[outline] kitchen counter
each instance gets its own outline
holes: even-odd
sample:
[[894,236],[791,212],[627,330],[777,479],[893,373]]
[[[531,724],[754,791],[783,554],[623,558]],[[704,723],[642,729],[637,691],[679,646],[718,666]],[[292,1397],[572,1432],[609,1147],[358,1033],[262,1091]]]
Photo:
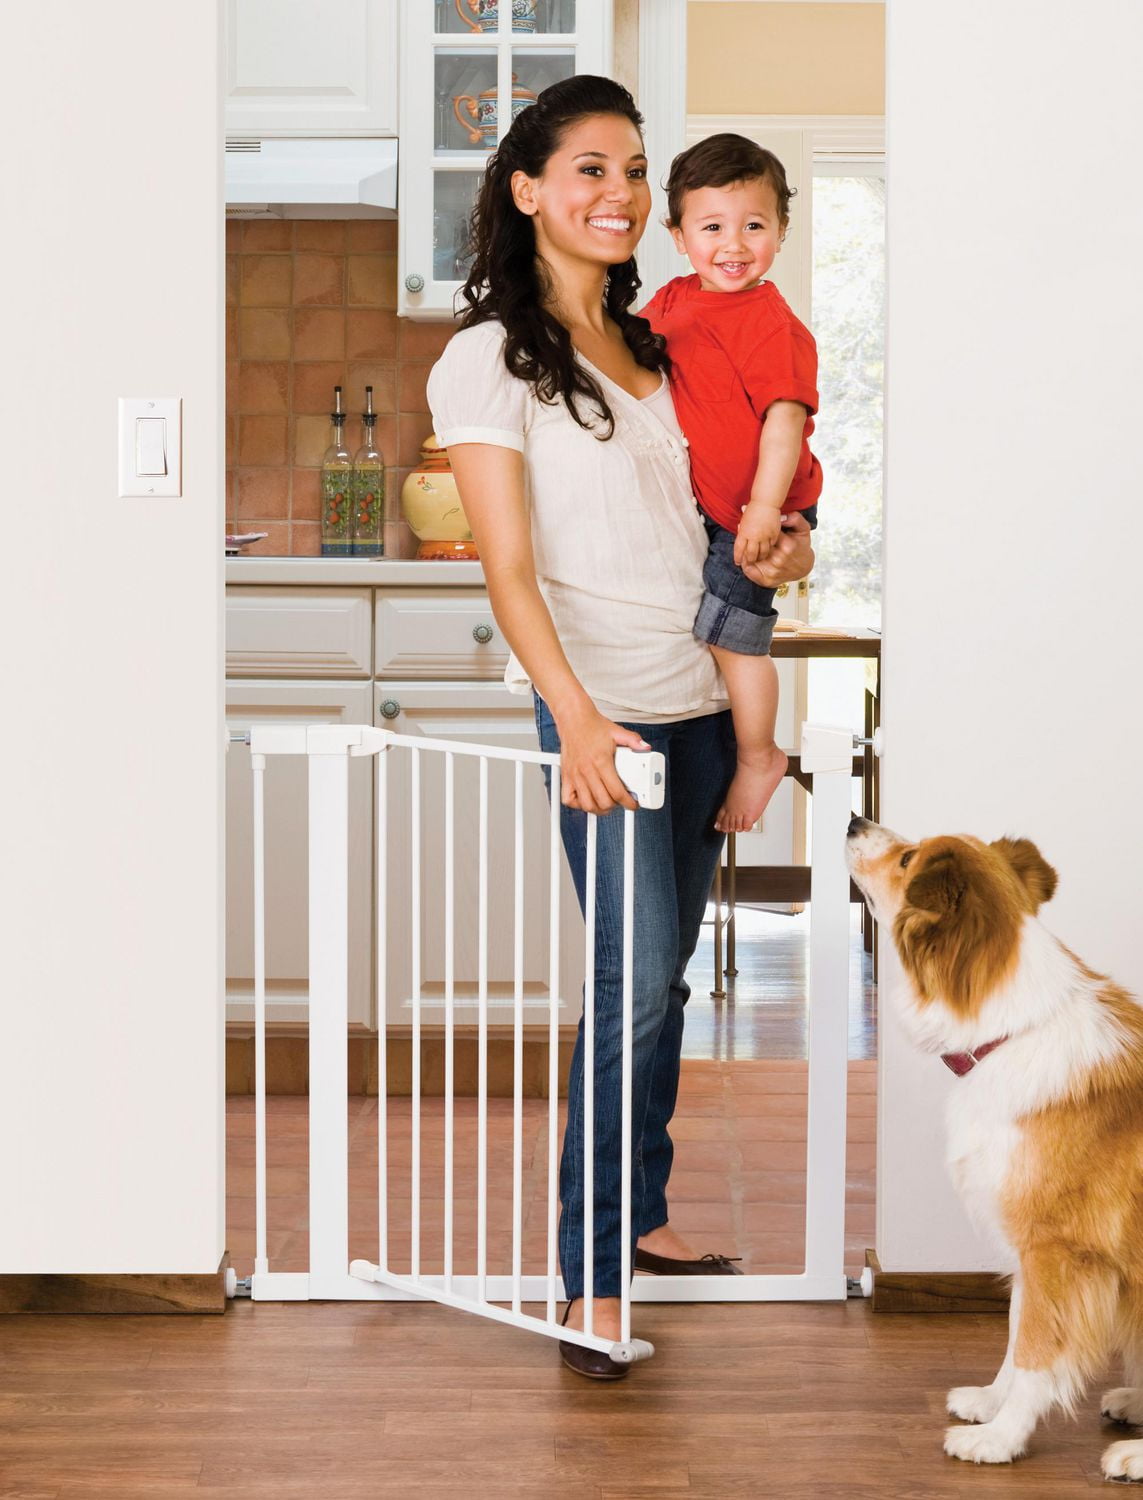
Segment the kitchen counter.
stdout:
[[439,587],[443,585],[482,587],[485,579],[479,561],[432,561],[274,556],[227,558],[225,566],[225,582],[231,585],[275,585],[279,586],[330,585],[345,587]]

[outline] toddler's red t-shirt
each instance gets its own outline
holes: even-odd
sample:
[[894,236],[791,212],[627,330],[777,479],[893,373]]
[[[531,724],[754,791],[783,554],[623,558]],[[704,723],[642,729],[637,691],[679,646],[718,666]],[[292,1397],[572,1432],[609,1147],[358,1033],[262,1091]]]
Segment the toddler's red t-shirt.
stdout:
[[702,510],[725,529],[736,533],[758,465],[760,435],[767,408],[777,399],[799,402],[809,410],[799,460],[782,512],[789,513],[815,505],[822,489],[822,471],[808,444],[818,403],[816,344],[810,331],[798,320],[772,282],[737,293],[705,292],[696,274],[671,280],[641,312],[665,338],[672,363],[672,392],[680,425],[689,442],[693,488]]

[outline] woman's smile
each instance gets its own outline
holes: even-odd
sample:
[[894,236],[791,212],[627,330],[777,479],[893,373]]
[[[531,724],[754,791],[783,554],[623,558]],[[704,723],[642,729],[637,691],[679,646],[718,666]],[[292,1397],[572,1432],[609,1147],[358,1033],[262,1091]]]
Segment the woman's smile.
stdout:
[[630,234],[634,226],[633,220],[625,216],[595,216],[588,219],[589,226],[605,233],[623,235]]

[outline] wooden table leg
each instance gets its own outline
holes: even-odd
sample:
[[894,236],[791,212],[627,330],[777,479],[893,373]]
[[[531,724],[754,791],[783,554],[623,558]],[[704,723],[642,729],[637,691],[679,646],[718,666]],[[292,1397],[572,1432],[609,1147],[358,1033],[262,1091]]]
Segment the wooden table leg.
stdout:
[[736,938],[736,834],[730,833],[727,837],[727,909],[726,932],[726,960],[725,973],[729,978],[737,975],[735,950]]
[[[862,800],[862,815],[871,821],[876,821],[875,770],[876,760],[871,742],[874,733],[876,696],[867,679],[864,697],[864,736],[867,742],[863,749]],[[861,922],[864,951],[872,954],[874,939],[874,922],[868,904],[862,901]]]
[[724,977],[722,950],[722,867],[720,858],[715,874],[713,890],[714,914],[714,987],[710,993],[713,998],[725,998]]

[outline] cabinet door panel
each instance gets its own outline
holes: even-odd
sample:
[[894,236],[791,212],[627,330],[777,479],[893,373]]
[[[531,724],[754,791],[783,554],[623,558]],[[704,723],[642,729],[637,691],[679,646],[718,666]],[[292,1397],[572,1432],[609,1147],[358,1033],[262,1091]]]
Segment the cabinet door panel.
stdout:
[[396,135],[397,128],[397,0],[261,0],[226,0],[226,130],[228,134]]
[[[308,1016],[308,833],[307,758],[269,755],[265,772],[266,922],[267,1010],[269,1020],[304,1022]],[[227,766],[227,979],[228,1019],[238,1021],[252,1018],[253,958],[253,905],[252,778],[248,748],[231,743]],[[371,1021],[373,813],[372,760],[366,758],[350,760],[349,897],[349,1015],[352,1022],[368,1025]],[[368,683],[231,682],[227,684],[227,720],[231,731],[246,730],[254,723],[371,723],[371,691]]]
[[[378,723],[404,734],[534,750],[537,746],[531,699],[511,694],[500,683],[455,684],[389,681],[376,684]],[[488,947],[490,1018],[495,1025],[511,1023],[514,979],[514,765],[489,760]],[[391,1024],[408,1025],[411,1019],[411,931],[413,896],[409,880],[412,819],[410,752],[402,748],[390,754],[387,831],[388,912],[387,1011]],[[445,771],[443,754],[426,751],[421,755],[421,831],[422,1015],[426,1024],[444,1020]],[[547,1024],[549,985],[549,806],[540,767],[524,766],[524,972],[525,1018],[530,1023]],[[455,756],[455,970],[458,1024],[475,1022],[478,970],[479,769],[476,757]],[[560,854],[560,1021],[569,1025],[579,1018],[583,973],[583,926],[572,883]]]
[[230,587],[226,597],[226,649],[228,674],[264,677],[280,675],[341,678],[371,675],[372,598],[370,589],[342,590],[305,588],[279,589]]
[[495,623],[485,591],[444,588],[431,590],[404,589],[378,594],[376,617],[376,673],[380,677],[471,679],[502,678],[508,655],[507,645]]

